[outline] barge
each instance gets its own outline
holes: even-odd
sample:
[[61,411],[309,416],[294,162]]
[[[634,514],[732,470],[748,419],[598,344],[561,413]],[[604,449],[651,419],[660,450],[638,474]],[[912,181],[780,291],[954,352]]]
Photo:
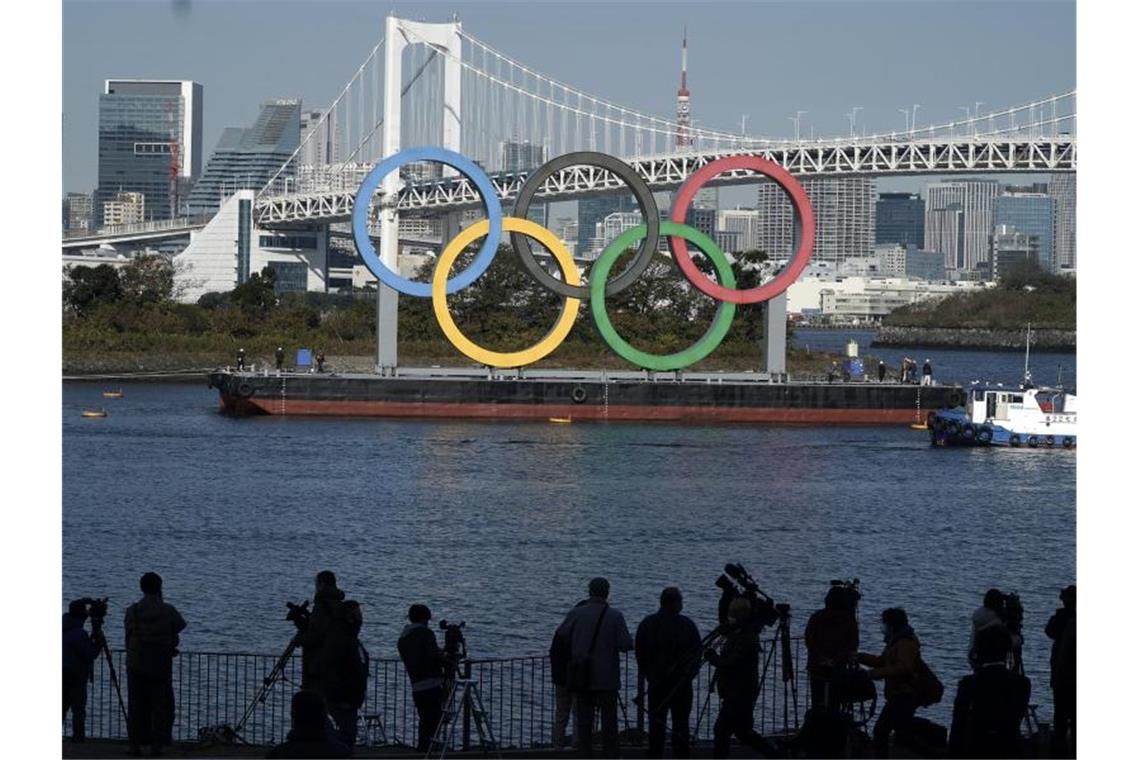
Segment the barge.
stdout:
[[218,390],[221,411],[235,415],[303,415],[470,419],[548,419],[685,422],[889,425],[912,424],[925,419],[929,411],[960,406],[965,398],[962,387],[863,382],[772,382],[762,373],[682,373],[466,370],[401,368],[396,375],[316,373],[215,371],[209,374],[209,386]]

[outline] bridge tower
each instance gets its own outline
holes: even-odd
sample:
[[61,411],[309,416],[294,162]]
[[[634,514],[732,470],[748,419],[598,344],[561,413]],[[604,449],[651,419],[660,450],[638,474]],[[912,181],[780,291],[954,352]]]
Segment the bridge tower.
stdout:
[[[401,151],[401,104],[402,54],[410,44],[427,44],[444,54],[442,147],[459,153],[461,134],[461,24],[457,21],[442,23],[415,22],[388,15],[385,27],[382,150],[382,159]],[[382,374],[394,373],[397,363],[398,292],[378,282],[376,369]],[[398,271],[398,213],[393,203],[380,208],[380,227],[379,256],[383,263],[393,271]],[[386,198],[395,198],[401,187],[399,172],[392,172],[383,180],[382,191]],[[445,175],[455,173],[445,166]]]

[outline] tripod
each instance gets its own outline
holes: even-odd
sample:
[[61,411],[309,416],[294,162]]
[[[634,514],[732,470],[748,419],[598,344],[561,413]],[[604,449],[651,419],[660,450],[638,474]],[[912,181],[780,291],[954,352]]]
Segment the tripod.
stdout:
[[257,693],[246,709],[236,726],[231,727],[227,724],[200,728],[198,738],[202,741],[214,740],[229,744],[239,743],[248,745],[241,733],[259,705],[264,704],[277,681],[288,681],[284,674],[285,669],[298,645],[295,635],[276,661],[272,670],[262,681],[262,685]]
[[785,729],[788,725],[788,698],[790,692],[793,711],[794,721],[792,725],[798,725],[799,721],[798,712],[798,688],[795,676],[795,668],[791,650],[790,621],[790,609],[785,605],[777,605],[779,622],[773,637],[772,644],[766,656],[761,678],[760,686],[762,690],[775,654],[777,641],[780,645],[783,688],[783,714]]
[[127,711],[122,694],[120,683],[115,670],[112,655],[102,630],[102,619],[97,620],[93,618],[92,620],[93,636],[98,639],[98,645],[104,657],[108,667],[110,680],[114,689],[124,722],[128,722],[129,720]]
[[481,748],[485,754],[493,752],[497,757],[501,757],[498,744],[494,736],[481,696],[477,680],[459,676],[453,680],[442,714],[440,722],[430,742],[426,757],[444,757],[453,744],[457,723],[462,723],[467,715],[474,719],[479,738]]

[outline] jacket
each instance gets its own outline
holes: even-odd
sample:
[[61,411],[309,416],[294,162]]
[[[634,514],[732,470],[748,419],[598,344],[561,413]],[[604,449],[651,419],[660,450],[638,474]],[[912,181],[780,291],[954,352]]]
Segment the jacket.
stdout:
[[827,678],[834,667],[843,663],[858,652],[859,644],[859,629],[854,613],[824,608],[812,614],[807,623],[804,633],[804,641],[807,651],[807,670],[813,678]]
[[759,691],[759,631],[753,624],[741,627],[733,626],[728,633],[724,644],[720,652],[708,655],[709,661],[717,668],[716,677],[719,696],[724,700],[740,700],[755,701]]
[[686,615],[659,610],[643,619],[636,632],[635,649],[639,671],[651,687],[669,686],[694,678],[698,669],[692,668],[686,673],[685,662],[693,658],[699,658],[700,636],[696,625]]
[[177,654],[180,632],[186,628],[186,622],[174,606],[163,601],[161,594],[145,594],[142,599],[128,607],[125,615],[124,624],[127,653],[127,669],[143,674],[160,677],[170,677],[173,657]]
[[1051,671],[1051,686],[1056,689],[1076,689],[1076,616],[1065,608],[1060,608],[1051,617],[1045,628],[1046,635],[1053,640],[1050,659]]
[[302,648],[302,687],[321,691],[323,671],[327,670],[326,662],[329,658],[329,653],[324,649],[340,605],[345,600],[345,594],[341,589],[322,590],[315,595],[313,609],[305,626],[296,636],[296,644]]
[[[620,611],[607,605],[604,599],[597,597],[590,597],[585,604],[578,605],[569,612],[555,635],[570,644],[571,659],[586,658],[590,651],[590,644],[596,626],[599,630],[591,659],[591,691],[617,691],[620,687],[620,653],[634,649],[634,643],[627,627],[624,617]],[[597,624],[604,609],[606,613],[599,628]]]
[[880,656],[860,652],[858,659],[859,663],[870,667],[869,675],[875,680],[884,679],[884,698],[889,699],[896,696],[915,694],[914,681],[917,676],[921,659],[919,642],[911,626],[906,626],[893,635]]
[[1030,682],[1026,677],[1008,671],[1003,663],[982,665],[977,672],[960,679],[955,700],[950,735],[950,756],[969,758],[1012,758],[1021,756],[1020,722],[1027,708],[1030,696]]
[[398,640],[397,647],[411,683],[413,692],[422,691],[442,686],[445,665],[448,661],[443,651],[439,647],[434,633],[424,622],[406,625]]
[[64,681],[87,681],[92,664],[99,654],[99,649],[92,636],[88,634],[84,627],[84,621],[65,612],[62,617],[62,664]]

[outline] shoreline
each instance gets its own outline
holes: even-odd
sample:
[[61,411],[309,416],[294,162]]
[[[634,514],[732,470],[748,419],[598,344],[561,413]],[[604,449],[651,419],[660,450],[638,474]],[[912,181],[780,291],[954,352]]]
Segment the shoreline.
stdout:
[[[1026,331],[1022,329],[948,328],[887,327],[880,328],[868,348],[934,348],[945,350],[1019,352],[1025,352]],[[1030,340],[1030,351],[1062,353],[1077,353],[1077,330],[1033,329]]]

